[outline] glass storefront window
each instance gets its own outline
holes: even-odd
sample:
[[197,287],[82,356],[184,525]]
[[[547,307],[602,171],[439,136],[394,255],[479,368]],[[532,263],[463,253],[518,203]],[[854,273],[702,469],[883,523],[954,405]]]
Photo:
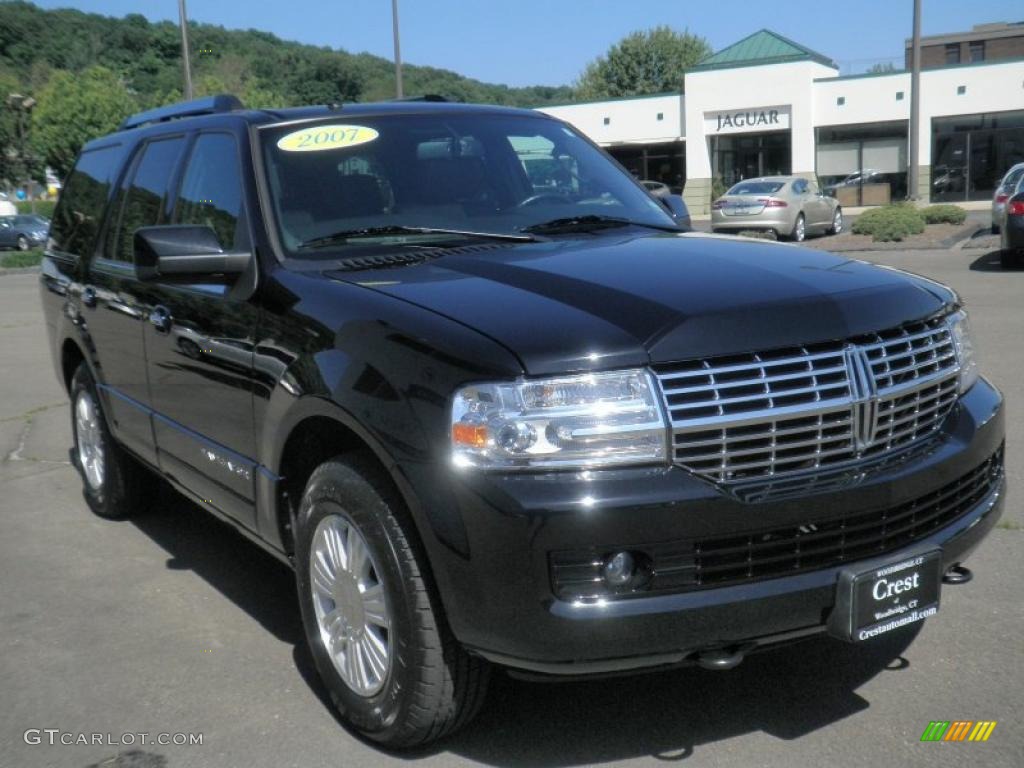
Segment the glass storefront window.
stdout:
[[712,161],[716,176],[727,186],[745,179],[774,175],[787,175],[791,173],[791,134],[787,131],[766,133],[742,134],[711,137]]
[[685,145],[681,142],[607,147],[608,152],[636,178],[642,181],[657,181],[668,185],[674,193],[681,194],[685,179]]
[[836,197],[843,206],[883,205],[895,200],[905,199],[907,195],[907,123],[903,121],[862,125],[822,127],[817,130],[816,173],[825,194]]
[[1024,160],[1024,111],[938,118],[933,119],[931,197],[936,201],[984,200],[990,198],[1002,177],[1011,166]]

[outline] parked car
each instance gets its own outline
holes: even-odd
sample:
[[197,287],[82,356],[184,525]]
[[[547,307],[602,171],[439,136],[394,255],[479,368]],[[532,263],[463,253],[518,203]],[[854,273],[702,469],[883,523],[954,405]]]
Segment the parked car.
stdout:
[[1024,178],[1022,178],[1010,197],[1006,201],[1000,223],[1000,259],[1002,267],[1007,268],[1018,267],[1024,265]]
[[1024,177],[1024,163],[1018,163],[1010,168],[997,186],[993,194],[992,213],[992,231],[995,235],[999,233],[1008,198],[1015,192],[1018,185]]
[[[977,370],[965,311],[954,291],[924,278],[819,251],[682,232],[642,186],[567,123],[534,111],[424,101],[252,110],[220,95],[127,118],[119,132],[86,143],[59,198],[41,271],[41,293],[55,369],[71,398],[72,455],[89,505],[103,519],[145,513],[157,475],[295,570],[301,623],[316,670],[344,722],[390,748],[427,743],[467,723],[482,704],[493,665],[538,678],[552,679],[689,665],[728,670],[754,650],[823,634],[860,644],[937,614],[942,586],[969,580],[963,562],[997,523],[1004,498],[1002,396]],[[520,153],[551,145],[577,175],[576,193],[535,193]],[[785,178],[763,195],[796,208],[810,201]]]
[[842,210],[837,200],[821,193],[816,183],[800,177],[786,176],[771,176],[741,181],[730,188],[724,195],[712,203],[712,231],[725,233],[749,230],[771,230],[780,238],[801,242],[808,233],[838,234],[843,228]]
[[667,208],[675,221],[681,227],[689,230],[692,226],[692,220],[688,207],[680,194],[676,193],[667,185],[661,182],[647,180],[640,182],[647,190]]
[[823,190],[826,195],[835,196],[837,192],[840,188],[858,186],[873,183],[883,179],[884,174],[874,169],[864,169],[861,171],[853,172],[838,182],[825,186]]
[[938,165],[935,169],[932,185],[933,195],[937,196],[958,193],[963,193],[965,189],[965,168],[958,166],[951,167],[944,165]]
[[42,216],[31,214],[24,215],[0,216],[0,247],[7,248],[16,248],[23,251],[27,251],[34,247],[42,247],[45,243],[49,226],[49,220]]

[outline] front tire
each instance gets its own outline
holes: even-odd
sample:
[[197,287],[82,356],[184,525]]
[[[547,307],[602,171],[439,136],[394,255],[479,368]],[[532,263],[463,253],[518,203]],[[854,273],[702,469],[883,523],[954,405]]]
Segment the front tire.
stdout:
[[798,215],[794,224],[793,228],[786,238],[787,239],[793,242],[803,242],[806,237],[806,228],[804,215],[801,211]]
[[155,483],[155,476],[125,452],[114,440],[109,431],[95,383],[87,364],[82,362],[77,369],[71,383],[71,416],[73,440],[73,463],[83,478],[83,493],[92,511],[99,517],[110,520],[122,520],[136,515],[144,509]]
[[490,670],[487,663],[467,654],[450,634],[429,581],[426,564],[401,501],[382,472],[367,455],[342,455],[320,465],[309,479],[297,516],[295,566],[303,625],[314,661],[337,709],[350,725],[371,739],[391,748],[408,748],[428,743],[456,730],[473,718],[484,701]]
[[28,251],[30,248],[30,243],[28,239],[23,235],[19,235],[17,239],[17,249],[20,251]]
[[841,233],[844,225],[842,212],[841,208],[837,207],[834,213],[831,227],[827,230],[827,234],[832,235],[836,235]]

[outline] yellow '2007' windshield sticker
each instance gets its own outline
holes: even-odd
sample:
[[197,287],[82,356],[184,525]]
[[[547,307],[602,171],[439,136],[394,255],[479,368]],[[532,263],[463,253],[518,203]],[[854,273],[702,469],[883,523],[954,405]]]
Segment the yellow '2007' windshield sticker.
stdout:
[[374,129],[366,126],[334,124],[309,127],[287,134],[278,140],[277,147],[285,151],[297,152],[329,150],[355,146],[368,143],[378,139],[379,133]]

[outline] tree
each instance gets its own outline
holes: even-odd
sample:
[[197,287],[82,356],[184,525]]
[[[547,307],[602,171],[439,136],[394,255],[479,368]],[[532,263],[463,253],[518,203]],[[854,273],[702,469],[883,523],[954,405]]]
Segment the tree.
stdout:
[[82,145],[92,139],[114,131],[122,120],[136,109],[136,103],[118,77],[108,69],[93,65],[77,76],[67,71],[55,71],[47,85],[38,95],[38,103],[33,112],[32,121],[33,141],[37,151],[62,178],[68,173]]
[[633,32],[611,47],[606,55],[597,58],[586,67],[576,84],[576,96],[582,99],[595,99],[639,95],[682,90],[684,73],[712,52],[705,38],[684,31],[679,34],[666,25],[644,31]]

